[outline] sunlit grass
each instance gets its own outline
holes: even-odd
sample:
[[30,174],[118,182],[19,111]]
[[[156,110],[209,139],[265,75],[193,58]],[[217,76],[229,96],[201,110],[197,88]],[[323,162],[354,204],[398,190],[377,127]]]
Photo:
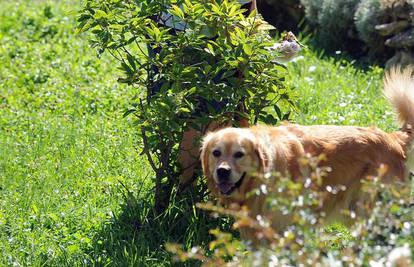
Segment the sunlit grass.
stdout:
[[325,57],[321,60],[315,52],[309,50],[305,50],[302,56],[298,58],[293,62],[289,64],[290,72],[289,82],[293,86],[297,88],[299,97],[298,105],[299,113],[294,115],[294,120],[303,124],[331,124],[344,125],[377,126],[385,130],[395,130],[397,125],[390,106],[385,99],[382,93],[382,84],[383,70],[375,66],[369,67],[366,71],[357,67],[351,62],[331,57]]
[[104,222],[112,219],[119,211],[125,189],[121,186],[121,182],[130,190],[137,193],[140,187],[145,187],[144,178],[150,173],[145,162],[139,156],[133,128],[122,116],[122,111],[127,105],[128,99],[134,92],[116,82],[117,72],[110,58],[98,59],[85,40],[85,36],[75,36],[74,31],[74,2],[62,2],[50,6],[43,2],[22,1],[14,2],[2,1],[0,11],[0,59],[2,63],[0,67],[0,253],[0,265],[54,265],[80,263],[88,259],[84,252],[93,249],[97,233],[101,230]]

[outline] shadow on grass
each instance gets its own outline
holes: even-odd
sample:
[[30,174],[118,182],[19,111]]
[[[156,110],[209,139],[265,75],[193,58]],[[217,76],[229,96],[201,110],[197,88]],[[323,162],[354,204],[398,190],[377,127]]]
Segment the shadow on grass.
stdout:
[[[121,213],[103,225],[102,230],[95,238],[93,249],[89,252],[91,264],[101,266],[168,266],[175,265],[183,267],[184,263],[176,263],[172,261],[172,256],[165,249],[165,243],[169,242],[182,244],[187,248],[194,246],[206,246],[212,238],[209,234],[210,229],[218,228],[225,230],[230,230],[230,218],[213,218],[206,212],[195,208],[194,203],[204,201],[205,190],[191,191],[181,195],[174,194],[171,201],[171,205],[165,213],[155,217],[152,206],[152,196],[148,193],[142,197],[137,197],[125,188],[124,196],[125,198]],[[188,262],[186,266],[197,266],[197,262]]]

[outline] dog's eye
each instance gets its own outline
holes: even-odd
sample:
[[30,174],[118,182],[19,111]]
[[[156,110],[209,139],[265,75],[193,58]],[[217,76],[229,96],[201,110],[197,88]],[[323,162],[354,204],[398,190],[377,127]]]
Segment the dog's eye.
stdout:
[[238,159],[243,157],[244,155],[244,153],[240,151],[238,152],[237,152],[233,155],[235,156],[233,157]]
[[218,150],[214,150],[212,153],[214,157],[220,157],[221,156],[221,152]]

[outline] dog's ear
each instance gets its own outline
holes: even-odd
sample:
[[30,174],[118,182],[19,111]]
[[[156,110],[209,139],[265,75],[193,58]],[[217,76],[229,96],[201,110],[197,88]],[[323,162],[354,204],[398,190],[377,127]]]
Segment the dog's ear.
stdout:
[[200,154],[200,158],[203,172],[206,177],[208,177],[210,176],[209,165],[209,158],[210,142],[212,138],[212,133],[208,133],[203,137],[202,142]]
[[200,157],[202,168],[204,175],[207,179],[206,180],[207,186],[211,192],[212,195],[219,196],[219,192],[217,187],[215,185],[214,178],[213,180],[212,174],[210,171],[209,156],[211,152],[212,142],[213,133],[208,133],[203,139],[200,153]]
[[270,155],[267,151],[264,145],[265,144],[259,143],[261,142],[256,142],[254,145],[254,150],[259,160],[259,169],[260,173],[265,174],[269,169],[270,159]]

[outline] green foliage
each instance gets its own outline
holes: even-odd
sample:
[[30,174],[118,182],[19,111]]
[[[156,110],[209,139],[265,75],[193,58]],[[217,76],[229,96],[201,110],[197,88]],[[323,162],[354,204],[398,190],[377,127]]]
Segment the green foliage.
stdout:
[[347,49],[346,45],[349,38],[354,39],[356,38],[351,35],[354,25],[353,23],[355,11],[360,0],[301,0],[301,4],[305,7],[305,18],[316,28],[322,45],[325,49],[330,50]]
[[[94,35],[93,45],[98,48],[99,54],[108,51],[117,59],[124,72],[124,77],[119,80],[139,88],[133,108],[126,113],[135,115],[140,134],[144,144],[144,152],[156,174],[156,198],[162,195],[168,199],[170,189],[177,181],[180,171],[177,161],[179,146],[184,131],[194,128],[204,133],[208,124],[213,121],[232,121],[234,116],[246,118],[252,123],[259,121],[273,124],[287,116],[289,109],[278,117],[265,111],[266,107],[280,109],[277,105],[281,100],[293,105],[288,91],[282,80],[287,70],[271,61],[276,57],[275,52],[267,48],[274,45],[266,30],[261,29],[265,23],[253,15],[245,19],[237,1],[143,1],[139,2],[86,0],[78,19],[80,31],[91,31]],[[168,28],[157,20],[164,15],[172,15],[186,25],[183,31]],[[164,192],[161,188],[168,188]]]
[[375,26],[379,24],[379,20],[381,15],[383,11],[381,7],[381,0],[362,0],[359,5],[355,13],[355,24],[359,34],[360,38],[369,45],[375,45],[374,41],[378,41],[378,35],[375,30]]

